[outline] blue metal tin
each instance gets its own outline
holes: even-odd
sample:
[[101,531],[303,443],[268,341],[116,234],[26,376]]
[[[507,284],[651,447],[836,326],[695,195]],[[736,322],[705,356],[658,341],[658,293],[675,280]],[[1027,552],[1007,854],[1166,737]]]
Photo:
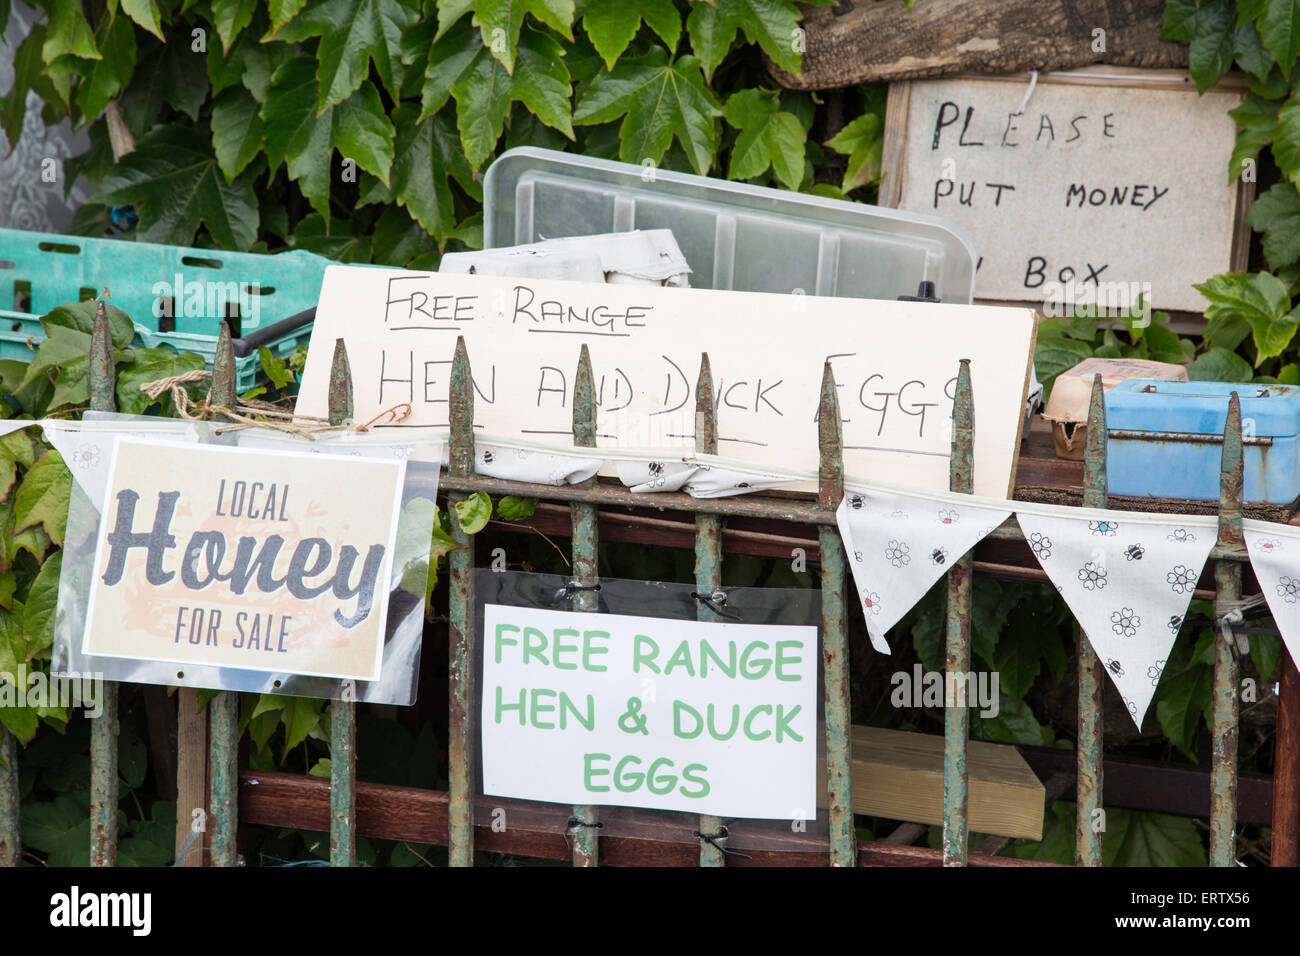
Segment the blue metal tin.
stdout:
[[1107,488],[1112,495],[1212,501],[1219,498],[1222,443],[1230,395],[1236,391],[1241,401],[1244,459],[1244,500],[1251,503],[1285,505],[1300,497],[1300,387],[1213,382],[1178,382],[1137,379],[1120,382],[1105,394],[1107,430]]

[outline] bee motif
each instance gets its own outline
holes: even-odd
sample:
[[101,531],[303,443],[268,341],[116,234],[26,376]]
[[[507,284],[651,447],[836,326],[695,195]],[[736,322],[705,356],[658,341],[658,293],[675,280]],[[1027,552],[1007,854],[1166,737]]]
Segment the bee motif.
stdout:
[[663,464],[660,462],[653,462],[648,465],[648,469],[651,474],[658,476],[663,474],[664,468]]
[[855,495],[850,496],[850,506],[856,510],[860,510],[864,505],[864,500],[861,495]]
[[1146,552],[1140,544],[1132,544],[1125,551],[1125,557],[1129,560],[1141,560]]
[[747,488],[751,487],[749,482],[738,482],[735,487],[739,489]]
[[931,558],[932,562],[937,565],[942,565],[945,563],[947,555],[943,548],[937,548],[932,551]]
[[483,461],[485,464],[489,464],[493,462],[494,458],[493,453],[486,449],[483,453]]
[[1121,664],[1118,660],[1112,659],[1107,662],[1108,669],[1116,676],[1122,677],[1124,674],[1124,670]]

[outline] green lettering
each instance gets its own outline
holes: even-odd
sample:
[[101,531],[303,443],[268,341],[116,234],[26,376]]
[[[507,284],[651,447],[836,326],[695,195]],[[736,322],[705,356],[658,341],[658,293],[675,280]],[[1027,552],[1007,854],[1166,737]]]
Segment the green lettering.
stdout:
[[625,773],[625,767],[630,763],[641,764],[640,758],[628,754],[617,763],[614,780],[616,788],[622,792],[627,793],[634,792],[640,787],[645,775],[639,772],[631,773]]
[[592,731],[594,727],[594,695],[588,694],[586,700],[586,716],[575,707],[572,700],[567,693],[560,692],[560,726],[562,730],[567,729],[567,714],[571,712],[577,721],[588,731]]
[[[531,657],[537,657],[543,666],[550,666],[544,654],[547,643],[546,635],[542,631],[532,627],[525,627],[523,633],[524,641],[522,663],[527,666]],[[538,642],[534,648],[534,637]]]
[[[673,704],[674,716],[674,735],[683,739],[693,739],[700,735],[703,725],[703,721],[700,713],[680,700],[674,700]],[[695,727],[693,731],[688,732],[683,729],[681,721],[683,712],[687,712],[695,721]]]
[[576,638],[580,632],[576,629],[568,628],[557,628],[554,632],[553,664],[557,669],[574,670],[578,667],[577,663],[562,663],[560,659],[562,653],[577,653],[578,647],[576,640],[572,645],[562,644],[562,637],[572,636]]
[[[662,673],[659,668],[653,661],[658,656],[659,650],[658,645],[650,637],[638,634],[634,638],[634,673],[639,673],[642,662],[656,674]],[[649,647],[649,655],[643,654],[643,643]]]
[[519,692],[519,704],[503,704],[502,688],[499,684],[496,688],[495,721],[499,725],[502,721],[502,715],[504,711],[518,710],[521,727],[525,725],[524,713],[526,704],[526,691],[521,688]]
[[610,760],[610,755],[606,753],[586,753],[584,757],[584,787],[589,792],[606,792],[610,790],[609,786],[597,786],[592,781],[593,776],[607,775],[611,772],[606,768],[593,768],[592,764],[593,760]]
[[584,645],[583,650],[583,669],[592,672],[605,672],[609,669],[603,665],[593,665],[590,659],[592,655],[608,653],[608,648],[603,646],[592,646],[590,642],[595,638],[607,640],[610,636],[608,631],[596,630],[588,630],[583,632]]
[[682,641],[667,663],[664,668],[664,674],[668,675],[677,667],[683,667],[694,678],[695,672],[690,653],[690,646],[688,641]]
[[802,661],[802,657],[786,656],[783,651],[787,648],[802,648],[803,641],[777,641],[776,646],[775,675],[778,681],[799,682],[802,678],[799,674],[787,675],[783,672],[786,664],[796,665]]
[[744,732],[746,737],[751,740],[757,741],[765,739],[771,735],[771,731],[764,731],[760,734],[755,734],[751,728],[751,723],[755,716],[762,712],[772,713],[772,706],[764,704],[756,707],[749,713],[744,722]]
[[497,625],[494,637],[495,649],[495,662],[499,664],[502,662],[502,644],[517,645],[518,639],[503,637],[503,632],[508,631],[518,633],[520,628],[515,625],[501,623]]
[[556,691],[547,689],[533,688],[531,692],[531,703],[530,722],[536,729],[555,729],[555,724],[542,722],[538,718],[539,713],[556,711],[555,704],[544,704],[539,702],[539,697],[543,695],[556,696]]
[[734,641],[728,642],[729,654],[728,661],[724,663],[722,659],[708,642],[702,640],[700,645],[701,651],[701,678],[707,677],[710,657],[718,668],[729,678],[736,678],[736,645]]
[[[649,791],[657,795],[664,795],[670,792],[676,787],[677,779],[675,774],[668,775],[663,778],[656,777],[657,769],[662,765],[667,765],[670,769],[673,765],[673,761],[662,757],[655,760],[651,765],[646,776],[646,784]],[[656,786],[656,780],[661,781]]]
[[798,742],[803,742],[803,737],[793,730],[790,725],[802,708],[801,705],[797,705],[786,715],[784,705],[778,705],[776,713],[776,742],[781,743],[785,735]]
[[690,792],[683,787],[679,792],[684,797],[696,799],[702,798],[708,795],[710,791],[710,785],[704,777],[696,775],[707,772],[707,766],[697,763],[693,763],[688,765],[683,769],[682,776],[683,781],[697,784],[701,789],[696,792]]
[[751,669],[750,662],[750,656],[759,648],[765,651],[769,649],[769,645],[762,641],[756,641],[746,646],[741,656],[740,665],[741,674],[745,679],[754,680],[760,679],[766,675],[771,666],[771,659],[766,657],[761,658]]

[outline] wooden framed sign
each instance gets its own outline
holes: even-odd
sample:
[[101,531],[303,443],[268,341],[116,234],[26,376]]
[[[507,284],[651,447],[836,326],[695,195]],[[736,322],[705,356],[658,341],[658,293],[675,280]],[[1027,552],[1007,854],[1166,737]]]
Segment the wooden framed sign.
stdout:
[[186,665],[204,665],[296,675],[375,681],[380,677],[391,574],[405,471],[405,461],[121,439],[113,445],[104,510],[96,542],[82,648],[88,655],[174,663],[182,673]]
[[702,353],[709,353],[715,387],[720,454],[745,464],[814,476],[818,465],[816,422],[824,363],[831,362],[839,389],[846,474],[927,488],[948,488],[952,403],[960,360],[970,358],[976,422],[974,491],[999,498],[1011,491],[1036,326],[1032,311],[1025,309],[438,274],[331,265],[325,275],[298,403],[302,415],[326,414],[329,368],[336,340],[344,339],[351,364],[356,420],[364,422],[399,404],[412,407],[403,427],[447,428],[450,372],[458,335],[465,338],[473,373],[476,426],[486,435],[571,447],[573,381],[582,344],[589,347],[596,389],[598,446],[649,456],[694,452],[695,388]]
[[1244,267],[1249,231],[1243,220],[1253,192],[1253,176],[1230,178],[1228,167],[1237,129],[1228,112],[1245,97],[1245,85],[1228,79],[1199,97],[1189,74],[1177,70],[1149,71],[1096,66],[1072,72],[999,76],[968,76],[894,83],[889,90],[880,204],[944,217],[971,235],[978,257],[976,300],[1033,302],[1050,315],[1055,307],[1095,305],[1118,312],[1142,295],[1147,306],[1201,313],[1206,300],[1192,287],[1213,275]]

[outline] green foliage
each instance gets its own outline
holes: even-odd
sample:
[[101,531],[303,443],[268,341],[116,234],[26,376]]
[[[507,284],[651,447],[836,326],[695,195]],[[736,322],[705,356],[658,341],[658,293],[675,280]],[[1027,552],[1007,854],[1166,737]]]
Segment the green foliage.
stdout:
[[[773,91],[764,60],[797,74],[803,42],[795,0],[628,0],[320,0],[208,0],[202,4],[131,0],[82,7],[59,0],[36,0],[42,15],[13,55],[15,84],[0,100],[0,126],[13,144],[20,139],[28,92],[40,95],[48,122],[63,117],[90,128],[91,149],[69,165],[96,187],[92,205],[134,206],[140,220],[132,234],[145,241],[246,250],[305,248],[345,261],[432,268],[443,251],[481,246],[482,169],[505,147],[534,144],[835,195],[832,180],[846,192],[871,189],[878,179],[883,98],[858,104],[856,91],[845,92],[847,132],[825,134],[849,158],[846,170],[808,137],[819,125],[813,96]],[[136,142],[136,150],[113,162],[103,112],[115,102]],[[75,373],[58,395],[63,404],[85,401]],[[77,221],[98,229],[106,214],[86,212]]]

